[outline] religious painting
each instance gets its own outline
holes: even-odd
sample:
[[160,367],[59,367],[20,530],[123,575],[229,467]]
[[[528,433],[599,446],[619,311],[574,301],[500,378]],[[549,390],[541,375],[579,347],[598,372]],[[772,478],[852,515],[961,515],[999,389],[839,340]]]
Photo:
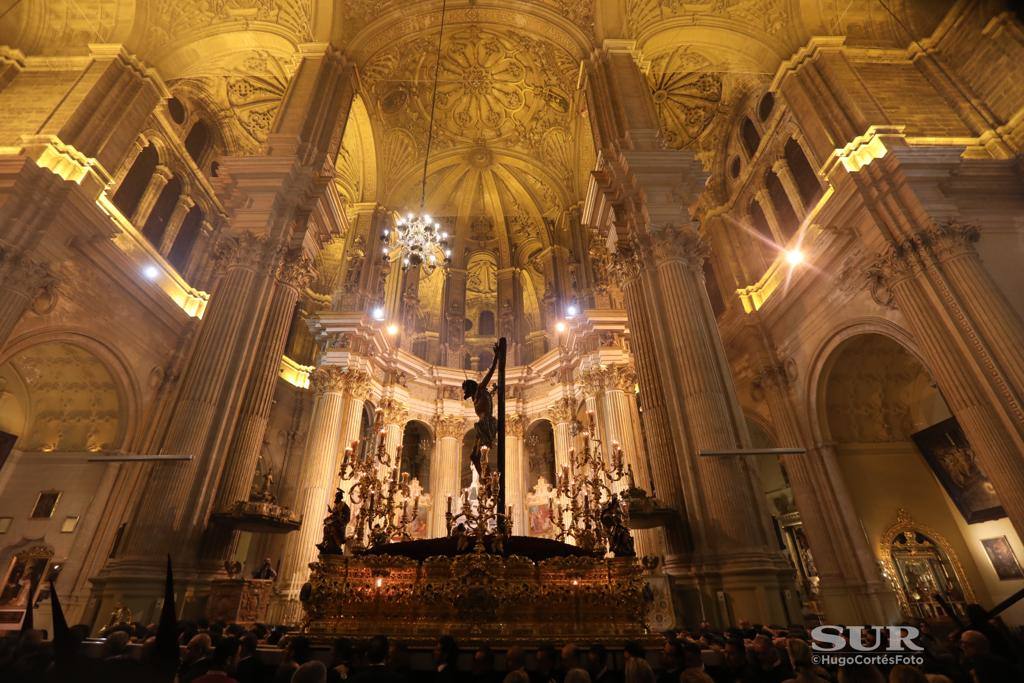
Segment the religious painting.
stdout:
[[0,630],[18,628],[24,616],[25,611],[32,602],[35,593],[39,590],[50,556],[41,552],[28,551],[14,556],[9,565],[0,590]]
[[981,542],[999,579],[1003,581],[1024,579],[1024,573],[1016,557],[1015,553],[1006,536],[984,539]]
[[1007,516],[987,475],[981,471],[971,447],[955,418],[950,418],[912,435],[913,440],[966,521],[971,524],[998,519]]
[[546,504],[534,504],[528,505],[529,523],[529,535],[536,537],[545,537],[550,538],[554,536],[554,530],[550,506]]
[[420,504],[416,512],[416,516],[411,520],[407,528],[408,534],[414,539],[426,539],[429,535],[429,527],[428,523],[431,505],[427,501],[426,505],[421,498]]

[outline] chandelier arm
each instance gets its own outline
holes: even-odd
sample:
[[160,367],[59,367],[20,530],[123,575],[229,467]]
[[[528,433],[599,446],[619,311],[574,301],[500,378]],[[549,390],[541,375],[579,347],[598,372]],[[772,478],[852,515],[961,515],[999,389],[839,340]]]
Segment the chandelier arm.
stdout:
[[442,7],[440,27],[436,53],[432,92],[431,105],[426,149],[424,161],[421,194],[420,212],[423,211],[425,204],[425,196],[428,164],[432,141],[438,77],[441,54],[443,33],[445,24],[446,14],[446,0],[442,0]]

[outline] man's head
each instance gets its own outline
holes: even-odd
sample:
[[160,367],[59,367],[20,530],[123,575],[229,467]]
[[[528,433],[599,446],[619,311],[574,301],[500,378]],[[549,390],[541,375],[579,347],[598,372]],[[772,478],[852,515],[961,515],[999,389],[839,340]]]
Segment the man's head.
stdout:
[[683,655],[681,643],[677,640],[666,640],[663,649],[663,665],[665,669],[671,670],[675,670],[683,668]]
[[594,672],[600,672],[606,666],[607,660],[607,651],[603,644],[594,644],[587,650],[587,668]]
[[549,644],[545,644],[538,647],[535,655],[538,669],[542,671],[552,671],[555,665],[557,657],[557,652],[554,646]]
[[960,645],[962,650],[967,658],[971,658],[987,654],[990,649],[990,644],[988,639],[984,634],[979,631],[973,630],[967,630],[962,633],[960,637]]
[[314,660],[302,664],[294,673],[291,679],[292,683],[325,683],[327,674],[326,666],[320,661]]
[[240,645],[239,640],[234,637],[228,637],[220,640],[215,649],[212,657],[214,668],[225,671],[232,669],[235,665]]
[[568,643],[563,646],[561,653],[561,658],[562,668],[567,670],[573,668],[578,667],[579,663],[578,662],[577,649],[576,644]]
[[471,379],[466,379],[462,384],[464,395],[464,399],[469,399],[473,397],[476,393],[479,385],[476,381]]
[[114,656],[123,654],[126,650],[130,641],[130,637],[128,633],[123,631],[116,631],[107,636],[106,642],[107,656]]

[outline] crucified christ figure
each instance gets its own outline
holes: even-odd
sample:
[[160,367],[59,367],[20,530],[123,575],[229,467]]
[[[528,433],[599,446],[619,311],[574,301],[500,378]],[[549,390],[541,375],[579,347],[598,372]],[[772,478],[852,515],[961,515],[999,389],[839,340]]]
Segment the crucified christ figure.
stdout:
[[493,414],[493,400],[488,386],[498,363],[500,350],[500,342],[494,345],[494,356],[491,366],[479,383],[474,380],[468,379],[463,382],[464,399],[472,399],[477,420],[474,426],[475,434],[475,441],[471,455],[471,463],[479,476],[481,472],[481,465],[482,447],[493,448],[499,427],[497,418]]

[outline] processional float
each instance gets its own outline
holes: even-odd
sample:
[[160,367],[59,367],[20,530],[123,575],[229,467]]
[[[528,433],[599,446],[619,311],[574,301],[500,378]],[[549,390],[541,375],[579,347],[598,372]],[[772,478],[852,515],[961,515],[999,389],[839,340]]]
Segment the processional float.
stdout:
[[[315,637],[384,633],[411,641],[433,639],[445,632],[469,641],[524,642],[545,639],[619,639],[643,637],[649,630],[645,622],[649,597],[627,524],[626,482],[632,483],[632,471],[623,468],[621,451],[614,449],[606,463],[591,415],[589,428],[583,428],[583,449],[573,453],[557,480],[557,502],[551,504],[557,539],[516,536],[505,494],[505,377],[506,339],[497,342],[493,364],[481,382],[467,380],[463,385],[465,399],[473,401],[477,419],[472,457],[473,481],[457,501],[446,500],[447,538],[412,540],[407,531],[418,510],[419,500],[411,495],[408,477],[400,473],[400,450],[389,456],[381,432],[374,448],[363,448],[355,441],[346,451],[340,476],[349,484],[348,499],[340,488],[325,520],[318,561],[311,563],[311,579],[302,592],[306,632]],[[494,390],[489,385],[496,372]]]

